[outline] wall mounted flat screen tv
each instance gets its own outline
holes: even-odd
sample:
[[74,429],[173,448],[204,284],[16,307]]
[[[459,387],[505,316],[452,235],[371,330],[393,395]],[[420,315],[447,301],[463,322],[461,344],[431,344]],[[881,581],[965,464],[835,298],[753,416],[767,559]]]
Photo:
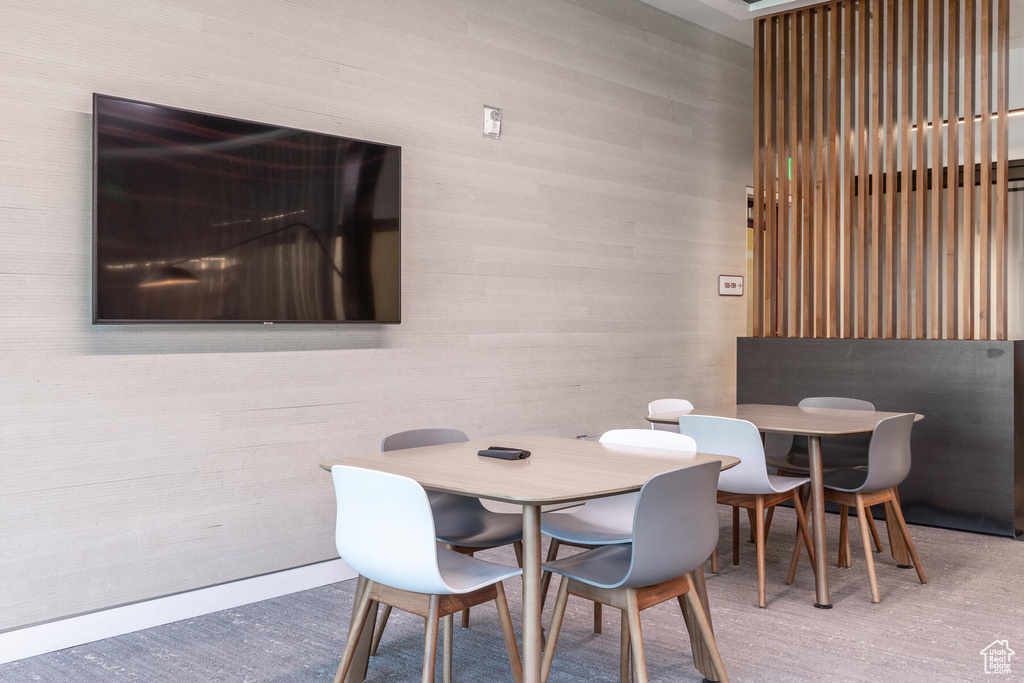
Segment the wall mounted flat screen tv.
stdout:
[[94,212],[93,319],[95,323],[236,322],[400,323],[400,205],[401,151],[399,147],[195,112],[96,94],[94,98]]

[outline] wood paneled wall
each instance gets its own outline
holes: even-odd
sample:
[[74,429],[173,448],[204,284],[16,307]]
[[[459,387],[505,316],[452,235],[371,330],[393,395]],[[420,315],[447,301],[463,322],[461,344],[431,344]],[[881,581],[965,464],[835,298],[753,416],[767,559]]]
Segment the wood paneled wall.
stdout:
[[754,204],[754,336],[967,339],[1006,339],[1007,109],[1009,0],[843,0],[761,18],[755,21]]
[[[717,275],[740,271],[744,262],[744,187],[750,184],[752,99],[751,49],[635,0],[462,0],[366,2],[362,0],[251,0],[245,3],[198,0],[23,0],[3,3],[0,60],[0,326],[0,630],[333,558],[334,492],[319,460],[374,450],[388,432],[427,426],[457,427],[476,437],[529,432],[571,437],[618,427],[642,427],[648,401],[680,394],[706,405],[735,399],[735,339],[745,331],[744,299],[717,296]],[[90,326],[92,92],[96,92],[402,146],[402,324],[395,326],[202,325]],[[505,109],[501,140],[482,136],[483,103]]]

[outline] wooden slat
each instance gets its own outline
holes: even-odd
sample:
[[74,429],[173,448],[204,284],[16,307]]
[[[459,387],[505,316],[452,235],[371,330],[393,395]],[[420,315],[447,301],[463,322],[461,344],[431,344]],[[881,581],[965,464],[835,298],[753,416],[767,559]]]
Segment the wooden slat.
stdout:
[[871,225],[869,238],[871,242],[869,265],[869,294],[868,298],[869,320],[869,337],[880,337],[881,317],[882,307],[879,300],[879,284],[881,275],[885,272],[881,247],[882,225],[884,210],[882,202],[884,181],[883,172],[884,102],[882,70],[884,66],[884,0],[874,0],[873,7],[875,21],[872,34],[872,73],[876,76],[872,79],[871,110],[871,139],[872,171],[870,180],[871,202]]
[[839,161],[840,157],[840,129],[839,125],[841,72],[841,9],[839,4],[834,4],[829,7],[831,33],[829,63],[829,136],[830,146],[829,155],[828,200],[829,213],[827,246],[825,250],[826,266],[825,280],[826,294],[826,322],[825,337],[835,337],[839,335],[839,282],[840,222],[842,218],[840,195]]
[[952,339],[958,338],[959,325],[957,305],[958,287],[957,257],[958,253],[957,240],[959,214],[958,183],[959,150],[958,131],[960,71],[959,64],[960,53],[959,46],[959,0],[948,0],[947,71],[947,175],[946,199],[945,286],[945,338]]
[[778,34],[778,17],[773,15],[768,24],[768,49],[765,71],[765,96],[766,118],[765,124],[766,146],[766,180],[768,213],[765,252],[766,274],[766,287],[768,293],[766,331],[766,336],[778,336],[776,325],[776,313],[778,306],[775,275],[777,268],[776,252],[778,213],[778,169],[776,127],[775,79],[777,70]]
[[779,336],[790,337],[789,320],[790,305],[788,276],[789,269],[790,193],[789,165],[788,161],[791,155],[788,133],[787,118],[789,95],[790,25],[791,15],[787,14],[779,18],[779,28],[781,32],[781,50],[777,73],[778,78],[777,99],[777,133],[779,156],[780,197],[781,207],[778,228],[778,250],[775,267],[776,273],[776,288],[778,303],[776,311],[775,327]]
[[929,224],[929,284],[928,288],[929,310],[929,338],[934,339],[942,338],[940,273],[942,269],[942,254],[940,250],[944,225],[943,220],[944,199],[942,166],[943,162],[943,144],[945,130],[942,125],[943,115],[942,105],[944,92],[945,50],[944,41],[945,11],[941,2],[930,3],[933,14],[931,104],[930,112],[931,126],[931,212]]
[[992,182],[992,115],[993,109],[991,80],[992,70],[992,0],[981,0],[980,17],[980,96],[979,111],[981,115],[980,132],[980,187],[978,195],[979,210],[978,241],[978,284],[979,288],[978,311],[978,326],[976,338],[986,340],[992,337],[990,315],[992,294],[989,256],[993,201]]
[[818,105],[815,109],[815,134],[814,145],[816,157],[814,183],[814,196],[815,206],[814,215],[813,282],[813,337],[824,337],[825,313],[825,283],[827,275],[824,268],[824,252],[827,246],[828,227],[827,222],[827,195],[825,188],[827,173],[827,133],[826,92],[825,75],[828,69],[827,58],[827,21],[825,8],[821,6],[814,11],[815,20],[816,44],[815,54],[816,64],[814,86],[815,95],[818,99]]
[[[792,303],[790,336],[801,337],[802,285],[803,269],[801,261],[802,249],[802,213],[803,185],[801,181],[800,144],[802,128],[801,116],[802,108],[798,103],[790,109],[790,156],[792,160],[792,181],[791,185],[792,199],[792,255],[789,279],[792,290]],[[791,102],[802,102],[801,78],[802,74],[801,61],[803,43],[801,33],[801,13],[796,12],[791,15],[792,40],[792,53],[789,65],[789,80],[791,92],[794,96]]]
[[916,80],[917,87],[915,101],[916,123],[916,204],[914,240],[914,271],[915,275],[914,286],[915,297],[914,338],[926,338],[925,318],[926,302],[924,280],[924,253],[928,232],[927,200],[928,196],[926,171],[927,167],[927,142],[925,124],[925,112],[928,99],[927,58],[929,30],[928,0],[918,0],[916,22],[917,33]]
[[998,0],[997,47],[997,104],[998,112],[997,135],[997,192],[996,235],[994,249],[996,260],[995,266],[996,286],[995,294],[996,310],[996,340],[1006,340],[1008,335],[1007,304],[1006,253],[1008,218],[1008,116],[1009,52],[1009,0]]
[[859,4],[860,11],[858,92],[859,105],[858,110],[858,201],[857,220],[858,242],[856,275],[857,287],[857,337],[867,338],[870,332],[867,296],[869,290],[870,266],[868,261],[869,235],[869,206],[868,202],[870,147],[870,81],[872,77],[869,68],[871,62],[870,41],[869,37],[871,28],[870,13],[867,0],[861,0]]
[[913,233],[911,222],[912,170],[912,141],[913,132],[910,127],[911,92],[913,41],[913,0],[902,0],[902,33],[907,39],[901,50],[900,89],[900,116],[898,130],[901,144],[900,149],[902,185],[899,194],[900,203],[898,277],[897,297],[898,309],[898,330],[894,336],[905,338],[912,336],[910,330],[910,312],[912,304],[912,293],[909,280],[909,235]]
[[896,0],[886,0],[886,24],[884,118],[885,131],[884,158],[885,163],[884,206],[884,256],[882,294],[883,320],[881,337],[890,338],[895,336],[894,285],[895,276],[897,205],[896,183],[897,179],[897,135],[896,126],[898,106],[897,35],[899,27]]
[[804,37],[805,43],[803,59],[803,98],[801,102],[804,129],[802,157],[804,196],[803,257],[805,261],[803,283],[803,337],[814,337],[812,287],[813,279],[814,225],[814,217],[815,194],[813,190],[812,144],[814,123],[812,116],[815,101],[812,76],[815,68],[814,54],[815,36],[814,9],[807,9],[802,12],[804,16]]
[[764,300],[765,291],[763,285],[764,259],[763,239],[764,209],[764,176],[762,154],[764,144],[763,125],[764,111],[762,92],[762,84],[764,80],[764,59],[763,38],[766,20],[760,19],[755,21],[754,34],[754,60],[755,64],[754,93],[754,151],[754,216],[753,237],[754,247],[752,295],[754,297],[752,335],[763,336]]
[[963,210],[959,243],[961,251],[958,261],[962,334],[965,339],[974,339],[975,255],[975,113],[976,98],[975,83],[976,55],[975,49],[976,41],[975,0],[964,0],[964,35],[963,112],[964,119],[963,130]]
[[844,3],[845,33],[844,85],[845,113],[843,123],[843,131],[846,141],[844,161],[845,166],[843,184],[845,221],[843,226],[845,238],[842,285],[843,289],[843,325],[840,336],[847,337],[855,336],[854,299],[854,285],[857,276],[854,270],[855,237],[856,233],[854,184],[856,171],[856,156],[857,116],[855,79],[856,49],[855,33],[857,12],[856,3],[851,0]]

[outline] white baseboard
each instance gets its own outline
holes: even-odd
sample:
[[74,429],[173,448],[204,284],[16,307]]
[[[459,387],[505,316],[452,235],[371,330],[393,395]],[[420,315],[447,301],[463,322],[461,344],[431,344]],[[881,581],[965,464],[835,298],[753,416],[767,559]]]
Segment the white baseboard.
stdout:
[[357,575],[341,560],[337,559],[154,599],[0,633],[0,664],[59,650],[128,633],[284,595],[352,578]]

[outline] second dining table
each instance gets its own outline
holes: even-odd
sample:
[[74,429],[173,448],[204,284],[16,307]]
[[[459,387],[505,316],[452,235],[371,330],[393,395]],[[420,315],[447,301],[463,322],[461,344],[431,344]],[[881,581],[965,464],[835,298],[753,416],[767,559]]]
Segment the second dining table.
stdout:
[[[334,465],[361,467],[409,477],[428,489],[521,505],[523,513],[523,683],[541,683],[541,541],[540,520],[541,506],[585,501],[590,499],[638,491],[649,478],[666,471],[712,461],[719,461],[724,469],[740,462],[735,457],[697,453],[689,458],[667,450],[606,444],[594,441],[535,435],[524,435],[472,440],[467,442],[413,448],[322,461],[321,467],[328,470]],[[696,668],[709,680],[717,680],[710,657],[696,629],[690,629],[690,639]],[[365,675],[373,623],[365,629],[346,683],[361,681]],[[520,460],[503,460],[478,456],[478,451],[497,443],[531,451],[531,457]],[[692,577],[707,612],[707,600],[702,573],[696,569]]]
[[[713,407],[653,414],[646,417],[649,422],[665,424],[678,423],[680,415],[702,415],[732,418],[750,421],[763,433],[777,433],[807,436],[808,446],[812,508],[811,519],[814,554],[813,562],[816,594],[815,606],[824,609],[831,608],[828,581],[825,535],[823,474],[821,452],[821,438],[871,433],[880,421],[903,413],[857,410],[816,408],[787,405],[752,404],[727,404]],[[910,561],[899,534],[889,533],[892,554],[902,566]],[[916,415],[915,421],[922,419],[922,415]],[[887,505],[886,510],[887,520],[890,513]]]

